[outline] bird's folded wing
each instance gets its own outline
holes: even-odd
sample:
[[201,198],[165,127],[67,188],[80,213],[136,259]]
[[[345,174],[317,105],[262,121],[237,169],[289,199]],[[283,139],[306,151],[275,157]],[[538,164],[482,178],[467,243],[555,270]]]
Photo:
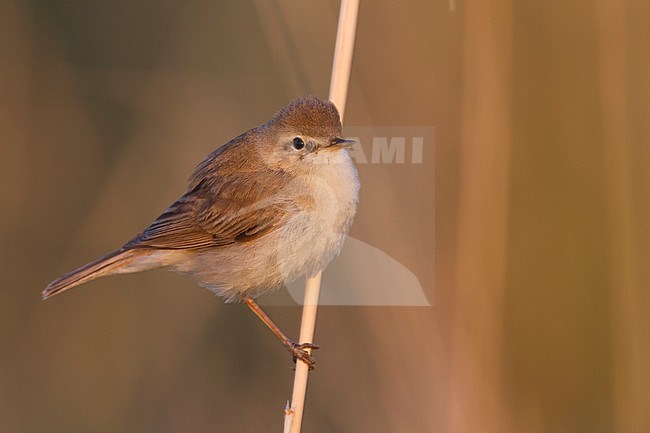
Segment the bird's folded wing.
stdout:
[[219,185],[205,181],[198,184],[172,205],[145,230],[126,244],[124,248],[134,248],[145,247],[163,249],[197,249],[223,246],[239,242],[244,242],[256,239],[271,232],[283,224],[291,208],[295,204],[282,198],[281,189],[259,181],[247,182],[234,178]]

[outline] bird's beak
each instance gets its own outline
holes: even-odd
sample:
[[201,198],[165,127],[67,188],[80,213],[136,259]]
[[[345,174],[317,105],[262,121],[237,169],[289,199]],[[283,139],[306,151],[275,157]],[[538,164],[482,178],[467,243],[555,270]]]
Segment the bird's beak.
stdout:
[[327,147],[333,147],[337,146],[344,147],[351,147],[355,142],[355,140],[343,138],[333,138],[335,139],[331,140],[330,145]]

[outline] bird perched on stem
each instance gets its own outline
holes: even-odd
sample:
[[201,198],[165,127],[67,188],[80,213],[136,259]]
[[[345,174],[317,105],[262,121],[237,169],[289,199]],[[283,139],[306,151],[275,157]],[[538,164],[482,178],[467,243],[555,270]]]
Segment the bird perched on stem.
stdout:
[[210,154],[194,171],[185,194],[164,211],[151,225],[120,248],[53,281],[42,291],[44,299],[102,276],[134,272],[163,267],[192,275],[198,283],[229,301],[243,301],[274,333],[293,354],[313,368],[314,360],[305,349],[318,346],[292,342],[255,303],[255,297],[283,286],[302,276],[311,276],[324,269],[341,250],[356,212],[360,185],[357,171],[348,150],[353,141],[341,137],[341,123],[337,108],[330,102],[311,97],[295,100],[275,114],[267,123],[243,133]]

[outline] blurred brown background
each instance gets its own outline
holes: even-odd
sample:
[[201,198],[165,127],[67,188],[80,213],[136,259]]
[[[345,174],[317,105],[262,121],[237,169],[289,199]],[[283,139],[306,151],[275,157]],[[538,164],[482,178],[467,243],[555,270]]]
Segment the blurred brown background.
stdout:
[[[319,369],[311,376],[304,432],[608,432],[650,432],[650,291],[650,121],[650,2],[637,0],[499,1],[444,2],[362,2],[346,119],[348,125],[430,125],[436,129],[436,148],[426,147],[423,165],[366,164],[359,167],[363,183],[361,207],[351,235],[384,251],[417,275],[433,307],[323,307],[318,316]],[[143,228],[183,191],[188,174],[208,152],[242,131],[260,123],[289,100],[309,93],[327,97],[339,2],[195,1],[7,1],[0,2],[0,391],[0,432],[144,432],[281,431],[282,409],[293,384],[287,353],[242,305],[225,305],[185,277],[162,271],[106,278],[42,304],[39,291],[53,278],[116,247]],[[269,312],[290,335],[298,334],[299,307],[269,307]]]

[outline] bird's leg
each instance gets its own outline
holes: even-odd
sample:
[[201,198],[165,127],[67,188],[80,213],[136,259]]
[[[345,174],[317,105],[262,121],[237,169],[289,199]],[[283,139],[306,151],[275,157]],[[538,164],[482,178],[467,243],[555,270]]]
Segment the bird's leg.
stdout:
[[299,359],[308,365],[310,370],[314,370],[315,360],[306,349],[318,349],[317,345],[310,343],[306,343],[298,344],[287,337],[282,331],[259,306],[252,298],[244,297],[243,301],[257,317],[261,319],[264,323],[280,340],[292,353],[294,362]]

